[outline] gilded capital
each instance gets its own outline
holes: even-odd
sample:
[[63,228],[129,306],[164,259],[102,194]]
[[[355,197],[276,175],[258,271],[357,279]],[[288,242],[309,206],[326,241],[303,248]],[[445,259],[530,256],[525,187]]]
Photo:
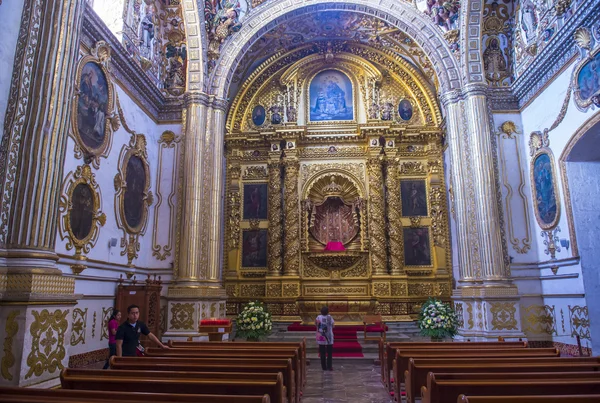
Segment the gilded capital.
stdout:
[[200,104],[204,106],[208,106],[210,101],[210,96],[202,92],[192,91],[194,92],[186,92],[184,95],[184,101],[186,108],[189,107],[194,104]]

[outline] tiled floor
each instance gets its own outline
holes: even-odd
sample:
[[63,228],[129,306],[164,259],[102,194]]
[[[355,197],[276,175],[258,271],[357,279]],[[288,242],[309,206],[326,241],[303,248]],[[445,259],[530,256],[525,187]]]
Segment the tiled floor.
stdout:
[[370,362],[351,361],[346,363],[342,360],[334,361],[334,371],[322,371],[319,361],[311,360],[311,365],[308,365],[307,382],[303,396],[302,403],[394,403],[381,383],[379,367],[374,365]]

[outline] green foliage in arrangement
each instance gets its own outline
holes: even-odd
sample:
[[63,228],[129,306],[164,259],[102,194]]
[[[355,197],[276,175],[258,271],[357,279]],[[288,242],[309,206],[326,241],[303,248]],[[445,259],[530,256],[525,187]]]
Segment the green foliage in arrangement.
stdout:
[[258,302],[248,302],[243,308],[242,312],[239,313],[236,320],[236,337],[245,338],[248,340],[258,340],[269,335],[271,333],[272,325],[271,315],[264,307],[262,303]]
[[418,321],[418,325],[422,335],[440,339],[447,338],[452,338],[458,334],[458,320],[456,314],[449,303],[445,303],[433,298],[429,298],[422,306]]

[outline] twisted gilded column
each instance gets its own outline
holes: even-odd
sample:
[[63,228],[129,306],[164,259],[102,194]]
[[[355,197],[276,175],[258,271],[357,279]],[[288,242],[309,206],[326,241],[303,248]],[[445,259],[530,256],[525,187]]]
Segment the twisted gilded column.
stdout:
[[403,259],[403,228],[401,220],[401,204],[400,189],[399,166],[399,159],[390,151],[385,165],[386,171],[386,178],[385,178],[387,193],[387,206],[388,224],[387,228],[389,240],[389,252],[390,274],[395,275],[404,274]]
[[283,163],[285,168],[284,187],[284,219],[285,225],[284,234],[284,255],[283,274],[286,276],[295,276],[299,275],[300,259],[300,212],[298,186],[299,162],[296,155],[296,150],[287,150],[285,159]]
[[370,157],[367,162],[367,166],[369,181],[369,220],[370,250],[372,273],[374,275],[387,275],[386,236],[386,227],[384,217],[384,212],[385,204],[383,186],[384,185],[382,168],[383,166],[383,157],[379,155],[375,155]]
[[280,276],[282,272],[282,259],[283,255],[282,242],[282,206],[281,183],[281,174],[280,151],[273,152],[269,152],[268,173],[268,198],[269,223],[268,236],[268,276]]

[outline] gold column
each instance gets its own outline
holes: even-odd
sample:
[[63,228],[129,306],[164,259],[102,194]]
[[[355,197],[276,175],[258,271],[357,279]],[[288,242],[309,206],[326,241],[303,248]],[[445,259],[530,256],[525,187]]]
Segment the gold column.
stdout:
[[399,158],[396,157],[396,151],[389,150],[387,153],[387,159],[385,164],[387,175],[386,174],[387,203],[388,227],[390,263],[390,274],[394,276],[404,274],[403,259],[403,228],[401,220],[401,203],[400,190],[399,167]]
[[269,178],[268,191],[269,199],[268,203],[269,215],[268,244],[268,276],[280,276],[282,269],[282,206],[281,183],[281,165],[280,161],[281,151],[269,152],[268,172]]
[[285,168],[284,187],[284,218],[285,222],[284,239],[284,257],[283,274],[286,276],[295,276],[299,275],[300,259],[300,212],[298,188],[299,172],[299,162],[296,154],[296,150],[286,150],[283,164]]
[[[385,234],[386,229],[384,217],[384,207],[383,178],[382,165],[384,161],[384,157],[380,155],[371,155],[367,162],[367,167],[369,179],[369,218],[370,250],[372,273],[374,275],[387,275],[386,235]],[[378,150],[372,152],[378,152]]]

